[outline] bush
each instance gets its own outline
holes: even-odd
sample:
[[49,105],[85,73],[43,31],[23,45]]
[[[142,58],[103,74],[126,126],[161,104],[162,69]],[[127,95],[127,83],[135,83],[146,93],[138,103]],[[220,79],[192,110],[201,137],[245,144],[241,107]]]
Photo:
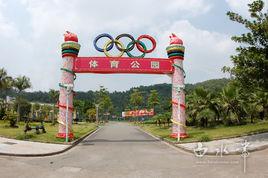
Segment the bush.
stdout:
[[197,141],[202,142],[206,142],[211,141],[211,139],[208,135],[204,135]]
[[13,128],[18,128],[18,126],[16,126],[16,122],[17,116],[18,116],[16,112],[11,111],[7,111],[5,116],[4,117],[3,116],[4,120],[8,120],[10,125],[9,126]]

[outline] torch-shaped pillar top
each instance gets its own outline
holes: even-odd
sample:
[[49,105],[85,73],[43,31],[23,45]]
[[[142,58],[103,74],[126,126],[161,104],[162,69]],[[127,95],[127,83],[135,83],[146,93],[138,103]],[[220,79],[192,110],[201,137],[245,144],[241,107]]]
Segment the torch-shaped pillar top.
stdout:
[[78,39],[77,35],[68,31],[66,31],[66,33],[64,35],[64,40],[65,42],[61,45],[62,49],[62,57],[70,56],[75,57],[77,57],[78,54],[80,49],[80,44],[78,44]]
[[185,49],[183,45],[183,41],[174,34],[173,33],[169,36],[170,38],[170,44],[166,49],[168,56],[169,59],[176,59],[183,60],[184,58],[184,51]]
[[183,41],[173,33],[169,36],[170,40],[170,45],[174,44],[183,45]]
[[66,31],[66,33],[64,35],[64,40],[65,42],[70,41],[78,42],[78,38],[77,35],[68,31]]

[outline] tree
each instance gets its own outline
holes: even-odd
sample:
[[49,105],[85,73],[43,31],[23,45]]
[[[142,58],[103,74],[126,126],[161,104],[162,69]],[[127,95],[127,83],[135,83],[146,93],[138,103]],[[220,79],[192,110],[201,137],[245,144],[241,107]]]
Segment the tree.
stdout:
[[149,108],[153,108],[155,112],[155,110],[156,106],[160,104],[159,100],[159,96],[157,90],[151,90],[148,98],[148,106]]
[[90,118],[88,120],[92,122],[96,121],[96,109],[95,108],[92,108],[88,109],[86,113],[88,118]]
[[55,106],[59,98],[59,91],[58,90],[50,89],[48,95],[49,93],[49,96],[53,103],[53,112],[52,121],[52,125],[55,125]]
[[202,87],[197,87],[193,92],[193,93],[188,96],[187,97],[187,114],[191,117],[192,121],[190,124],[193,125],[195,125],[197,120],[199,121],[201,127],[207,127],[208,125],[209,120],[210,122],[211,126],[213,117],[216,123],[216,117],[219,113],[217,106],[217,104],[213,95],[207,90]]
[[222,105],[224,113],[223,114],[227,125],[229,125],[232,123],[231,118],[232,120],[232,116],[234,116],[238,124],[242,123],[241,122],[241,120],[245,113],[243,100],[241,100],[240,95],[239,96],[240,91],[238,87],[233,84],[230,84],[223,88],[223,89],[220,95],[220,104]]
[[138,89],[134,89],[130,96],[130,103],[134,110],[135,109],[139,109],[139,107],[142,103],[143,102],[143,98],[141,93]]
[[[30,79],[28,77],[24,76],[20,76],[14,79],[14,84],[13,82],[14,87],[18,94],[17,99],[19,100],[21,92],[31,87]],[[17,112],[18,114],[17,121],[18,123],[21,117],[20,112],[20,103],[18,103]]]
[[208,123],[210,119],[211,121],[214,117],[215,119],[215,114],[211,109],[207,108],[206,108],[202,110],[197,114],[197,118],[201,121],[200,122],[201,127],[208,127]]
[[12,77],[8,76],[6,70],[3,68],[1,68],[0,71],[0,90],[1,92],[12,88],[13,81]]
[[110,113],[109,114],[113,111],[113,104],[108,92],[107,89],[102,86],[100,86],[100,90],[96,92],[96,104],[99,104],[99,112],[103,114],[102,115]]
[[19,112],[16,113],[21,117],[28,117],[28,116],[31,111],[31,103],[27,101],[27,100],[20,97],[15,101],[14,105],[14,109],[15,111],[17,107],[18,109],[18,105],[20,105],[19,108],[20,106]]
[[228,67],[224,67],[222,71],[229,72],[236,77],[234,78],[239,81],[242,85],[242,86],[251,90],[256,89],[264,91],[268,91],[268,27],[268,14],[262,12],[264,7],[264,2],[261,0],[257,0],[248,5],[249,7],[250,19],[247,19],[236,13],[228,11],[227,14],[231,20],[239,23],[245,26],[248,32],[243,34],[239,36],[233,36],[232,40],[242,45],[236,48],[237,54],[230,57],[234,65],[232,68]]

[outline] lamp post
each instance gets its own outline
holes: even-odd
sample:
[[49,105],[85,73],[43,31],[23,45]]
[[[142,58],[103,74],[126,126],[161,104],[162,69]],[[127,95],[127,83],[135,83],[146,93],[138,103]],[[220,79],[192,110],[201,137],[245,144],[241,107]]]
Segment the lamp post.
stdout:
[[183,91],[185,86],[184,85],[180,85],[176,87],[177,94],[178,100],[178,117],[179,123],[177,128],[178,129],[177,134],[177,141],[180,142],[180,126],[179,124],[182,124],[180,123],[181,119],[181,98],[180,96],[182,89]]
[[69,130],[68,129],[69,125],[68,121],[69,107],[69,96],[71,93],[73,89],[73,84],[65,84],[66,90],[67,91],[66,94],[67,95],[66,100],[66,113],[65,117],[67,118],[65,118],[66,124],[65,128],[66,130],[66,134],[65,141],[68,142],[68,134]]
[[95,104],[96,110],[96,122],[99,123],[98,113],[99,105],[100,104]]

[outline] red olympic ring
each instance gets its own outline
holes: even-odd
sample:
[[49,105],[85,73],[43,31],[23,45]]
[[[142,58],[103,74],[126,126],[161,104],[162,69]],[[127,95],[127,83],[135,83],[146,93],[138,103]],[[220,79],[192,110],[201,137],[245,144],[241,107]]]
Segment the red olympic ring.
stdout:
[[139,51],[143,52],[144,53],[151,53],[156,47],[156,42],[154,38],[148,35],[142,35],[140,36],[139,36],[137,40],[140,41],[141,41],[141,39],[145,38],[151,41],[153,46],[152,45],[152,49],[147,50],[143,50],[145,49],[138,43],[136,43],[136,45]]

